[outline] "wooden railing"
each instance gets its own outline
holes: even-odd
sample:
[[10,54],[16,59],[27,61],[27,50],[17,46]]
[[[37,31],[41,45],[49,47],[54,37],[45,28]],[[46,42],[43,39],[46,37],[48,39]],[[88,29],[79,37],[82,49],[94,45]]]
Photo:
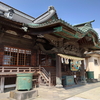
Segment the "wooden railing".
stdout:
[[51,85],[56,85],[56,68],[54,67],[42,67],[48,72],[46,73],[50,73],[50,79],[51,77],[50,81],[51,79]]
[[[56,85],[56,72],[55,68],[51,67],[50,68],[49,70],[48,67],[43,68],[45,67],[40,67],[38,68],[42,70],[39,72],[43,72],[40,74],[44,75],[42,76],[47,78],[44,79],[49,83],[49,86],[54,85]],[[55,73],[55,74],[54,75],[54,73]]]
[[52,81],[53,77],[52,78],[51,73],[46,71],[44,67],[21,67],[9,66],[11,67],[7,66],[0,66],[0,75],[15,75],[19,73],[35,73],[36,72],[40,74],[41,76],[42,74],[42,78],[43,76],[45,80],[49,85],[50,87],[52,83],[53,85],[53,79]]
[[49,73],[43,68],[45,67],[39,67],[40,71],[40,73],[46,82],[46,84],[47,82],[50,87],[51,85],[51,75],[49,71]]
[[39,67],[9,67],[1,66],[0,69],[0,75],[11,74],[24,73],[33,73],[37,71],[38,72],[39,71]]
[[42,75],[43,73],[48,80],[49,78],[49,74],[42,66],[41,69]]

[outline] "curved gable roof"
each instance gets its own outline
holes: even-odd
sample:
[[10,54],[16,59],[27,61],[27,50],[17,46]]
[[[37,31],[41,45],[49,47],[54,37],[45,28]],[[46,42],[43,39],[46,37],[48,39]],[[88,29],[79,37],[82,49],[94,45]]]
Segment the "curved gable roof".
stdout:
[[94,20],[89,22],[88,22],[76,25],[73,26],[76,27],[85,33],[84,36],[87,35],[89,36],[90,33],[92,37],[93,36],[94,36],[96,41],[98,42],[99,41],[99,37],[97,32],[92,28],[92,24],[90,24],[96,20]]
[[34,20],[33,19],[33,23],[38,24],[39,24],[49,21],[50,19],[54,19],[54,18],[58,19],[58,18],[55,8],[52,6],[51,5],[48,9],[48,11],[38,17]]

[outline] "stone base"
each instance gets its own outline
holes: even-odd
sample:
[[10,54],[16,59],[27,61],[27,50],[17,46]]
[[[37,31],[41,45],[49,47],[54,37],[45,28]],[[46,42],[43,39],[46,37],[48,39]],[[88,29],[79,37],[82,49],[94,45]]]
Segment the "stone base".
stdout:
[[10,94],[10,99],[13,100],[29,100],[38,96],[38,91],[36,90],[25,91],[21,91],[13,90],[15,91],[11,91]]
[[82,85],[86,85],[88,83],[85,81],[81,81],[80,84]]
[[98,82],[97,79],[87,79],[86,81],[89,83],[93,83]]
[[56,85],[56,88],[63,88],[63,86],[61,85]]

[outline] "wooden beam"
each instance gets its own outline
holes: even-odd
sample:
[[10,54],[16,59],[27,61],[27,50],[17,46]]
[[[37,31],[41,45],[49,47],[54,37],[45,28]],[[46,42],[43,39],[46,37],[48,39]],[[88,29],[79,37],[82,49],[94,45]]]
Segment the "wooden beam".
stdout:
[[0,30],[0,44],[2,41],[2,39],[5,33]]
[[54,33],[52,32],[55,30],[51,29],[46,30],[48,29],[45,30],[41,30],[40,32],[39,28],[37,31],[33,29],[31,30],[30,30],[28,34],[35,35],[43,34],[41,35],[46,34]]
[[49,34],[45,34],[44,37],[47,39],[52,40],[50,39],[57,41],[58,41],[58,38],[54,36]]
[[16,84],[12,84],[8,85],[5,85],[4,88],[7,88],[16,87]]

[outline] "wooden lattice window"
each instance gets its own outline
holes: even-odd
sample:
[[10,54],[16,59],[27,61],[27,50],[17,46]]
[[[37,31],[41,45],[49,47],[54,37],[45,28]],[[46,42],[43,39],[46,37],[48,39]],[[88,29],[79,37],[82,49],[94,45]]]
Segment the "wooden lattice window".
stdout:
[[17,48],[9,47],[4,47],[4,52],[3,65],[7,65],[12,66],[12,65],[17,66],[30,66],[31,60],[31,51],[30,50],[26,50]]

